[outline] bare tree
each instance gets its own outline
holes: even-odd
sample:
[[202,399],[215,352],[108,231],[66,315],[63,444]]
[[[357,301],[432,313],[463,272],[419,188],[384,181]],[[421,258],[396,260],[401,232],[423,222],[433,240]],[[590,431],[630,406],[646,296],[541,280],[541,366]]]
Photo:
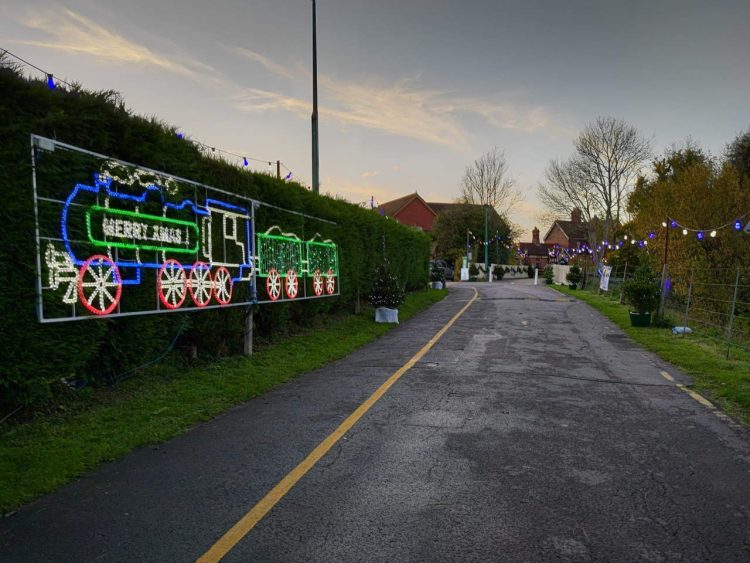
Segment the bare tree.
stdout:
[[483,155],[466,168],[461,184],[460,203],[488,205],[496,209],[501,216],[506,216],[512,207],[522,199],[520,192],[513,188],[514,180],[510,175],[504,153],[495,147]]
[[596,217],[604,211],[597,191],[584,172],[585,168],[575,157],[565,161],[551,160],[545,171],[545,182],[539,185],[538,192],[539,199],[546,210],[544,217],[553,220],[562,217],[570,217],[574,209],[580,210],[582,220],[586,223],[589,243],[594,251],[594,258],[598,263],[598,256],[595,243],[597,239],[596,227],[598,222]]
[[601,209],[604,225],[604,238],[608,239],[611,227],[619,223],[625,211],[626,196],[641,169],[643,164],[651,155],[650,141],[640,136],[637,130],[623,120],[610,117],[599,117],[592,123],[588,123],[575,142],[577,156],[575,160],[580,175],[595,196],[597,206]]

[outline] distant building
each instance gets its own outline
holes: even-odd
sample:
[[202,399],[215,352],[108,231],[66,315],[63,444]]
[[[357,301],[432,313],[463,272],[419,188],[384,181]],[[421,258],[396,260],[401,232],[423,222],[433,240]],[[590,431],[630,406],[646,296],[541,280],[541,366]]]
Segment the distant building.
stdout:
[[543,270],[549,262],[550,258],[549,251],[554,249],[554,243],[550,244],[541,243],[539,238],[540,232],[538,228],[534,227],[532,234],[532,242],[522,242],[518,244],[518,248],[519,256],[525,265],[530,265]]
[[565,249],[579,249],[583,246],[588,244],[588,224],[582,221],[582,214],[581,210],[576,208],[571,211],[571,221],[556,220],[550,228],[544,238],[544,244],[560,245],[558,246]]
[[375,210],[382,214],[392,218],[403,224],[415,227],[428,232],[432,230],[432,226],[437,215],[436,211],[415,192],[414,193],[379,205]]
[[544,268],[550,261],[550,254],[557,255],[560,250],[580,250],[588,245],[588,225],[582,219],[581,209],[572,209],[570,221],[556,220],[547,232],[542,243],[539,239],[539,230],[535,227],[532,232],[532,242],[522,242],[518,244],[519,257],[525,264]]

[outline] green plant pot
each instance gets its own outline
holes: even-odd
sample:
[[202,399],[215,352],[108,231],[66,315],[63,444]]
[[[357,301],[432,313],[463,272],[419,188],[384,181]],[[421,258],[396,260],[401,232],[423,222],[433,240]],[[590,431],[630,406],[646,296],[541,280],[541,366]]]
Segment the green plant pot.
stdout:
[[632,312],[631,310],[630,314],[631,326],[636,327],[649,327],[651,324],[651,312],[644,313]]

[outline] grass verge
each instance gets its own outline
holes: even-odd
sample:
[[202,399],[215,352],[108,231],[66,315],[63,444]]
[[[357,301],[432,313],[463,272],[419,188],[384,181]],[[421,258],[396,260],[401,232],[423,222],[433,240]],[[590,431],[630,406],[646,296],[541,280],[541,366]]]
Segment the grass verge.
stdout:
[[750,354],[741,349],[733,348],[731,360],[726,358],[727,344],[719,340],[694,334],[683,337],[673,335],[670,329],[657,327],[639,328],[630,326],[629,312],[627,307],[602,296],[587,291],[571,290],[564,286],[554,285],[553,289],[576,298],[587,303],[616,323],[628,336],[645,348],[678,367],[693,378],[694,382],[692,388],[699,391],[717,404],[731,416],[750,426]]
[[[374,324],[372,309],[367,308],[361,315],[348,315],[327,326],[293,336],[268,346],[249,357],[232,357],[204,367],[179,370],[169,366],[159,366],[114,388],[91,390],[72,413],[63,411],[36,417],[29,422],[15,425],[5,424],[0,433],[0,513],[8,512],[42,494],[53,490],[103,462],[116,459],[137,447],[164,441],[184,432],[196,423],[210,419],[231,407],[257,396],[288,380],[347,355],[391,329],[392,325]],[[400,320],[406,320],[445,297],[448,290],[411,292],[399,310]]]

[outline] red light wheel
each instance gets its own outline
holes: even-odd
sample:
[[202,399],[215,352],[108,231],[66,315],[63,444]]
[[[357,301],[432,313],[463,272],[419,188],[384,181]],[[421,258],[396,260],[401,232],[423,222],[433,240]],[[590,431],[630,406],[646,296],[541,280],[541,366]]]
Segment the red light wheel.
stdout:
[[278,272],[275,268],[270,268],[268,274],[266,281],[266,287],[269,298],[273,301],[278,300],[281,294],[281,278]]
[[195,305],[199,307],[204,307],[209,303],[213,292],[213,283],[210,268],[206,263],[199,261],[193,264],[188,281],[188,288],[192,299]]
[[225,267],[221,266],[216,271],[214,275],[214,295],[217,302],[221,305],[226,305],[230,303],[232,296],[233,284],[230,272]]
[[106,315],[112,312],[118,305],[122,290],[122,280],[117,266],[109,257],[102,255],[93,255],[84,262],[79,270],[77,283],[80,302],[87,310],[96,315]]
[[293,299],[298,295],[299,286],[299,282],[297,274],[294,269],[290,269],[287,273],[285,284],[285,291],[288,298]]
[[325,288],[328,295],[332,295],[335,291],[335,278],[333,270],[329,269],[327,273],[326,278]]
[[313,291],[316,296],[321,296],[323,293],[324,285],[321,273],[319,269],[313,273]]
[[183,267],[176,259],[168,259],[161,267],[157,276],[157,294],[162,304],[169,309],[178,309],[183,303],[187,295],[187,278]]

